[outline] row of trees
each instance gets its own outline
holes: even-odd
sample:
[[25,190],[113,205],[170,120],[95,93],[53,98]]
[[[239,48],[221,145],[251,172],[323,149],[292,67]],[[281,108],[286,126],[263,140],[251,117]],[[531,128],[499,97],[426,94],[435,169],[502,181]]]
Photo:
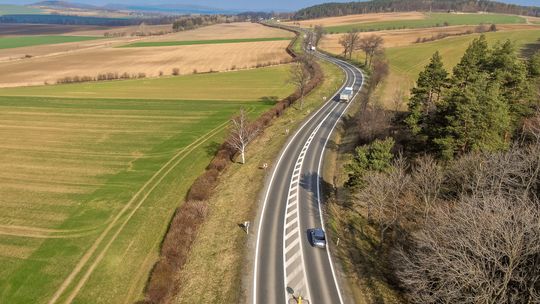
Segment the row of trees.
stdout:
[[430,42],[443,39],[449,37],[468,35],[475,33],[496,32],[498,27],[494,24],[490,25],[492,26],[481,25],[477,26],[474,30],[468,30],[463,32],[453,33],[446,33],[442,32],[437,34],[430,37],[423,37],[425,38],[418,37],[415,43],[421,43]]
[[351,59],[354,51],[361,50],[365,53],[365,58],[364,67],[371,68],[373,62],[373,58],[377,55],[383,53],[383,47],[384,41],[382,37],[378,35],[367,35],[361,36],[357,31],[353,30],[345,34],[340,38],[339,43],[344,48],[344,57]]
[[57,84],[62,84],[81,83],[85,82],[104,81],[118,80],[123,79],[121,80],[134,79],[139,79],[146,78],[146,73],[129,74],[128,72],[122,74],[110,72],[108,73],[103,73],[99,74],[95,77],[89,76],[68,76],[61,78],[56,81]]
[[181,31],[194,29],[199,27],[211,25],[215,24],[235,22],[239,21],[239,18],[235,16],[221,15],[201,15],[197,16],[183,16],[176,19],[173,23],[173,31]]
[[536,7],[528,7],[487,0],[389,0],[372,0],[374,1],[341,3],[330,3],[313,6],[300,10],[294,15],[294,19],[299,20],[312,19],[325,17],[340,16],[355,14],[366,14],[371,13],[394,12],[423,11],[443,11],[478,12],[480,11],[498,13],[535,16],[540,16],[540,8]]

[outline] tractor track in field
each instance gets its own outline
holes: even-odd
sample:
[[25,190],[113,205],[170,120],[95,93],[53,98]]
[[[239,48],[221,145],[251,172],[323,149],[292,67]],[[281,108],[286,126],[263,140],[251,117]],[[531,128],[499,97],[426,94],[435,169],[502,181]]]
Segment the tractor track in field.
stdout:
[[212,130],[178,152],[153,175],[139,190],[114,218],[107,226],[107,227],[100,235],[79,261],[73,270],[58,288],[48,303],[53,304],[57,302],[94,255],[106,237],[125,214],[145,191],[150,186],[146,193],[139,201],[105,246],[99,253],[95,260],[89,267],[76,286],[69,295],[65,303],[71,303],[82,288],[90,276],[109,248],[132,217],[153,191],[170,172],[184,159],[194,150],[219,133],[224,130],[229,121],[227,121]]

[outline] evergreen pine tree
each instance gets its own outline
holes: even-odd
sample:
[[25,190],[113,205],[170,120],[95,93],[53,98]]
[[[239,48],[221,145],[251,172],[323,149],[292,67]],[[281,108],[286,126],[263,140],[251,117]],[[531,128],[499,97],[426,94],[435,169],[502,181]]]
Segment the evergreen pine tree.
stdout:
[[445,69],[439,52],[437,51],[432,57],[430,62],[420,74],[416,86],[411,91],[411,97],[409,101],[409,115],[406,120],[406,122],[414,134],[428,136],[432,120],[432,116],[441,98],[443,87],[447,81],[448,73]]
[[463,88],[465,86],[469,83],[474,82],[479,75],[480,74],[485,71],[489,60],[489,50],[487,41],[484,35],[482,35],[478,38],[473,40],[460,61],[453,70],[453,84]]
[[521,117],[525,116],[531,113],[531,105],[532,97],[529,83],[527,67],[526,63],[518,57],[514,44],[509,39],[503,43],[498,43],[494,47],[486,67],[488,73],[491,81],[499,83],[501,96],[510,107],[513,123],[516,128]]

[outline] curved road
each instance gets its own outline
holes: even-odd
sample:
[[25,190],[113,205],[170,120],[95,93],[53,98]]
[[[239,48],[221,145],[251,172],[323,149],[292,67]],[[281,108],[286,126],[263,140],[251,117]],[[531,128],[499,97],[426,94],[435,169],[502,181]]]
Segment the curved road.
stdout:
[[339,94],[344,86],[353,87],[355,95],[360,91],[364,80],[362,72],[357,68],[343,61],[318,53],[315,55],[340,67],[346,74],[346,80],[342,88],[316,112],[310,116],[307,120],[289,140],[280,155],[265,189],[262,208],[255,230],[257,234],[253,274],[252,298],[251,303],[258,304],[288,303],[292,297],[291,292],[308,300],[310,304],[344,304],[343,296],[338,282],[329,250],[312,247],[308,235],[308,228],[324,227],[321,205],[325,203],[321,195],[321,185],[323,181],[320,175],[323,158],[330,137],[340,119],[351,104],[339,101]]

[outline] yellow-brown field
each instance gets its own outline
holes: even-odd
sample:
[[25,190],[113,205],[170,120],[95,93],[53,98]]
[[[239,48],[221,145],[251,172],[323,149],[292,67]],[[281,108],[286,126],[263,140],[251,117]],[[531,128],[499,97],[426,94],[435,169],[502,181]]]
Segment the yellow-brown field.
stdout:
[[379,22],[401,20],[416,20],[423,19],[426,17],[424,13],[416,12],[401,12],[399,13],[388,13],[366,14],[349,15],[345,16],[336,17],[332,17],[291,22],[286,22],[286,24],[293,25],[293,24],[302,26],[303,27],[311,27],[317,25],[321,25],[325,27],[337,26],[349,24]]
[[[430,38],[439,34],[455,34],[464,33],[468,31],[474,32],[477,26],[451,26],[447,27],[429,28],[391,30],[359,33],[360,37],[372,35],[378,35],[384,38],[384,46],[387,48],[397,47],[411,45],[416,43],[417,39]],[[334,54],[339,54],[343,53],[343,48],[339,43],[340,38],[345,34],[332,34],[330,35],[326,35],[320,42],[320,48]],[[536,25],[520,24],[510,24],[506,25],[497,25],[497,29],[500,31],[523,30],[533,30],[540,29],[540,26]]]
[[[41,85],[45,83],[55,83],[58,79],[69,76],[96,76],[101,73],[128,73],[133,74],[144,73],[149,77],[158,76],[162,71],[164,75],[170,75],[173,68],[179,68],[181,74],[189,74],[196,72],[220,71],[249,68],[259,65],[274,64],[291,60],[285,50],[289,41],[271,41],[227,44],[137,48],[116,48],[135,41],[139,42],[191,40],[254,38],[292,37],[291,33],[251,23],[236,23],[215,25],[188,31],[144,38],[136,37],[126,37],[96,40],[91,41],[0,50],[0,87],[8,87],[34,85]],[[74,32],[69,35],[90,35],[103,34],[106,30],[80,32]],[[28,54],[32,58],[25,58]]]

